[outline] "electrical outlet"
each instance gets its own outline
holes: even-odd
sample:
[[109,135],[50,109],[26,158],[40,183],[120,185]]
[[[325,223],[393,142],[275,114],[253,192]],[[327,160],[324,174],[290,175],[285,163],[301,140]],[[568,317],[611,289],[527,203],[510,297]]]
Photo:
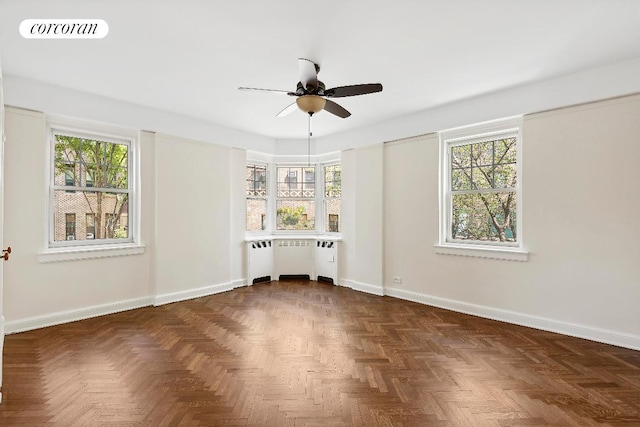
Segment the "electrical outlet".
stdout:
[[402,282],[402,278],[398,276],[394,276],[393,279],[393,283],[397,284],[401,284]]

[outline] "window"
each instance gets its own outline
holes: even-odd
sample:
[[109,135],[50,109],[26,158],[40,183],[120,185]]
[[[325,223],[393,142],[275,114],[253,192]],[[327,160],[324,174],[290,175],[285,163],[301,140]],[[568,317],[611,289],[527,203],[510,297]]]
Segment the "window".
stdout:
[[[74,175],[75,171],[73,163],[65,163],[63,167],[64,171],[64,175],[65,183],[66,186],[74,186],[75,181],[75,177]],[[75,191],[66,191],[72,193]]]
[[[50,247],[133,242],[133,237],[129,228],[132,191],[131,183],[132,151],[133,138],[123,138],[53,127],[51,129],[52,153],[50,196],[50,221],[49,243]],[[76,224],[76,218],[85,223]]]
[[441,134],[443,200],[441,202],[441,245],[466,247],[510,249],[519,250],[522,246],[521,219],[520,160],[521,133],[520,118],[446,131]]
[[[277,182],[276,207],[276,230],[315,230],[315,199],[316,195],[315,188],[316,183],[315,178],[315,166],[310,166],[306,167],[276,167]],[[302,181],[298,180],[301,176]]]
[[266,229],[268,192],[267,179],[267,165],[248,164],[246,168],[246,231],[261,231]]
[[303,231],[337,233],[341,232],[341,165],[334,160],[308,165],[288,165],[268,162],[273,159],[249,159],[246,165],[246,229],[249,233],[262,231],[282,233]]
[[95,214],[93,213],[87,213],[85,217],[85,222],[86,238],[89,239],[94,239],[95,237]]
[[325,231],[330,232],[340,232],[341,194],[341,165],[328,165],[324,167],[324,201],[325,223]]
[[65,216],[65,240],[75,240],[76,228],[76,215],[73,213],[66,213]]

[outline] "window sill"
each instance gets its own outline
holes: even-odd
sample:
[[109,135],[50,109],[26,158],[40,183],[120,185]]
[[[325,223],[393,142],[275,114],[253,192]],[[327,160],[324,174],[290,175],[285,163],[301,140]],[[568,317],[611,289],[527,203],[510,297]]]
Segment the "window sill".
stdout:
[[49,249],[39,254],[39,263],[46,263],[92,259],[135,255],[144,254],[146,246],[137,244],[119,244],[117,245],[101,245],[77,247],[69,248],[71,247]]
[[337,241],[341,241],[342,239],[340,234],[265,234],[258,236],[248,236],[245,238],[245,242],[249,242],[267,240],[316,240]]
[[505,248],[473,246],[469,245],[435,245],[435,250],[437,254],[463,256],[504,260],[526,262],[530,253],[521,249],[505,247]]

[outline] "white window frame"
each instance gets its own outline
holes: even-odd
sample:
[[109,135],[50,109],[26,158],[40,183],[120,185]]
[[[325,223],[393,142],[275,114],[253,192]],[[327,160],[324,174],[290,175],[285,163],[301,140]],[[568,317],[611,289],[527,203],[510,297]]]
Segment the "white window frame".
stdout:
[[[273,165],[265,162],[246,160],[245,171],[247,167],[253,166],[264,167],[266,172],[266,196],[251,196],[246,194],[246,185],[245,188],[245,200],[248,201],[249,199],[258,200],[264,200],[265,204],[266,221],[264,230],[249,231],[246,228],[247,217],[245,216],[245,232],[249,235],[256,235],[267,234],[271,232],[273,222],[272,218],[271,209],[272,202],[271,201],[271,196],[273,192],[272,185],[273,178],[272,173]],[[246,216],[246,203],[245,205],[245,214]]]
[[339,230],[336,232],[329,231],[327,228],[328,215],[327,210],[327,205],[328,201],[333,200],[341,200],[341,196],[339,197],[333,197],[327,196],[326,185],[326,168],[334,166],[340,166],[340,170],[342,174],[341,163],[339,162],[332,162],[328,163],[323,163],[318,165],[322,171],[322,229],[325,234],[334,235],[340,235],[342,228],[342,206],[340,206],[339,223]]
[[[525,251],[522,215],[522,120],[520,116],[447,130],[439,133],[440,145],[440,187],[439,241],[435,248],[438,254],[457,255],[518,261],[527,261],[529,252]],[[494,139],[516,137],[516,173],[517,177],[515,190],[516,196],[516,208],[517,242],[476,241],[456,240],[451,237],[452,205],[451,176],[451,168],[450,153],[453,146],[472,144]]]
[[[140,178],[139,163],[139,136],[137,131],[129,130],[101,124],[66,118],[48,117],[46,145],[47,149],[46,182],[48,198],[46,198],[45,207],[47,222],[44,249],[39,255],[39,261],[43,263],[140,254],[144,252],[145,246],[140,243],[140,211],[141,207],[139,193]],[[55,189],[66,190],[87,191],[86,187],[72,187],[55,185],[55,134],[71,135],[89,139],[94,139],[128,145],[128,189],[111,189],[115,192],[128,192],[128,237],[123,239],[95,239],[64,241],[55,241],[54,206]]]

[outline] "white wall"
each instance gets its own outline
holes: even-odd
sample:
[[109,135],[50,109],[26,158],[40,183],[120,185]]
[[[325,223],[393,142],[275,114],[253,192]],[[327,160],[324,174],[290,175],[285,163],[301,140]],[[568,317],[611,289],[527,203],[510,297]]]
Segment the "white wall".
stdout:
[[382,295],[383,288],[383,145],[374,145],[343,152],[341,161],[342,165],[342,213],[343,241],[341,245],[341,271],[340,275],[342,284],[363,291]]
[[[5,215],[4,228],[5,242],[13,248],[11,259],[4,267],[5,298],[4,303],[8,331],[13,332],[151,304],[160,304],[228,290],[243,283],[242,256],[244,233],[244,151],[218,145],[149,132],[140,132],[141,244],[145,245],[145,254],[84,260],[41,263],[38,255],[45,250],[47,214],[45,210],[48,183],[45,173],[49,144],[46,132],[46,117],[43,113],[8,107],[6,119]],[[224,136],[210,135],[214,139]]]
[[[424,256],[433,254],[433,246],[438,241],[438,134],[433,134],[384,145],[384,268],[385,272],[384,281],[385,286],[393,286],[429,294],[438,294],[444,292],[437,286],[446,284],[435,280],[435,274],[440,268],[439,264],[440,258],[433,256]],[[403,281],[402,285],[393,284],[393,276],[400,277]],[[462,292],[459,297],[464,299]]]
[[[525,116],[523,133],[523,222],[524,244],[531,254],[527,263],[435,254],[433,245],[438,242],[438,138],[433,135],[385,145],[385,214],[384,228],[385,238],[384,277],[385,293],[431,304],[636,348],[640,348],[640,244],[640,167],[640,95]],[[403,284],[393,284],[392,276],[402,276]]]
[[230,153],[230,178],[229,182],[230,202],[229,206],[230,218],[229,250],[231,255],[230,264],[230,276],[231,284],[235,287],[242,285],[247,277],[245,269],[246,261],[246,246],[244,242],[246,234],[246,174],[247,154],[245,150],[236,149],[232,149]]
[[[26,322],[34,318],[84,309],[98,305],[134,300],[151,295],[150,273],[151,259],[149,252],[141,255],[64,262],[40,263],[37,256],[45,249],[46,234],[46,222],[45,201],[48,197],[45,173],[46,158],[49,148],[46,133],[45,114],[8,107],[6,111],[5,176],[5,189],[4,241],[13,248],[10,261],[4,264],[4,305],[7,328],[10,332],[18,320]],[[150,230],[151,224],[146,224],[142,230],[142,241],[151,241]],[[152,181],[152,177],[143,169],[141,179],[148,184]],[[143,209],[149,210],[149,200],[145,198]]]
[[229,252],[230,230],[230,187],[229,182],[231,149],[164,135],[156,135],[156,155],[158,172],[156,176],[157,195],[156,216],[157,220],[156,243],[157,292],[159,296],[230,282],[230,256]]

